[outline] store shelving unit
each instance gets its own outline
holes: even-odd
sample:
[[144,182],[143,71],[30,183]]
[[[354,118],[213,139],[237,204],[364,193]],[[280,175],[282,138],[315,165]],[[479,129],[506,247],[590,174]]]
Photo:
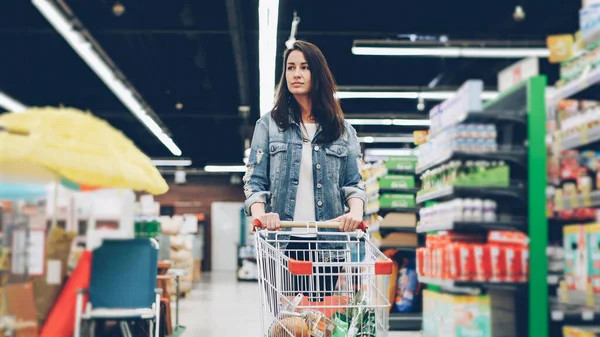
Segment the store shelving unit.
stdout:
[[[422,323],[422,314],[419,309],[419,312],[402,313],[394,312],[390,312],[389,323],[389,329],[393,331],[409,331],[420,330]],[[418,215],[419,207],[379,207],[376,211],[372,211],[371,214],[366,214],[367,216],[375,214],[381,219],[385,218],[388,214],[396,213],[413,214]],[[402,224],[382,226],[378,224],[376,230],[383,238],[392,233],[415,233],[415,227],[407,226]],[[416,250],[417,246],[383,242],[378,248],[383,251],[390,249],[396,250],[401,254],[413,254]],[[372,195],[378,197],[384,194],[410,194],[415,195],[421,189],[417,187],[413,188],[382,188],[380,187],[377,192]],[[391,169],[386,169],[384,174],[403,175],[415,175],[415,171],[409,169],[396,167]]]
[[495,200],[498,206],[498,220],[493,222],[471,221],[444,221],[417,226],[417,232],[425,234],[440,231],[452,231],[462,233],[485,233],[491,230],[514,230],[529,234],[530,269],[529,281],[521,283],[505,283],[445,280],[421,276],[420,281],[439,291],[461,294],[472,294],[487,293],[491,296],[492,336],[495,336],[494,327],[498,327],[497,315],[507,315],[506,309],[497,309],[494,303],[499,303],[494,298],[503,298],[512,297],[514,312],[510,313],[514,319],[515,326],[511,327],[518,337],[536,337],[548,335],[548,302],[546,252],[547,239],[546,208],[545,202],[546,176],[540,173],[546,171],[545,124],[546,119],[545,100],[546,77],[538,76],[527,80],[500,95],[497,99],[486,103],[482,112],[470,112],[463,118],[453,121],[455,125],[467,122],[483,122],[496,124],[498,132],[498,151],[473,153],[461,151],[447,151],[439,155],[434,155],[437,159],[418,165],[416,173],[421,174],[453,160],[475,160],[504,161],[510,168],[510,187],[493,187],[449,186],[432,191],[420,192],[417,197],[417,203],[428,205],[440,201],[458,198],[483,198]]
[[[563,326],[567,325],[581,326],[600,325],[600,303],[598,295],[593,293],[589,287],[585,290],[568,290],[564,273],[548,273],[547,280],[549,285],[556,289],[550,296],[549,302],[550,310],[550,322],[549,329],[552,337],[559,337]],[[566,136],[560,131],[551,132],[548,136],[551,155],[560,158],[563,151],[571,150],[582,151],[591,150],[597,152],[600,148],[600,125],[588,125],[585,120],[581,125],[574,126]],[[548,114],[557,124],[559,131],[561,122],[556,114],[559,102],[566,99],[589,100],[598,100],[597,94],[590,89],[600,82],[600,66],[592,70],[569,82],[553,91],[552,96],[547,99]],[[555,211],[572,211],[582,208],[600,208],[600,190],[593,190],[586,192],[580,190],[575,194],[563,194],[561,198],[552,198]],[[563,226],[578,224],[589,224],[598,223],[597,217],[583,220],[557,218],[550,215],[549,224],[549,231],[556,236],[555,241],[563,240]],[[577,180],[562,180],[563,184],[577,184]],[[560,295],[565,293],[569,295],[562,300],[569,303],[561,302]],[[560,188],[562,183],[555,183],[555,188]]]

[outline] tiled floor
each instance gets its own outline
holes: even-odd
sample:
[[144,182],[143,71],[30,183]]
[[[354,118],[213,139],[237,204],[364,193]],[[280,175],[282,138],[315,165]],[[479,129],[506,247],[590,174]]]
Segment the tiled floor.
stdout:
[[[233,273],[204,274],[202,281],[198,283],[188,297],[180,301],[180,315],[179,320],[180,324],[186,327],[183,337],[220,337],[224,336],[231,337],[261,337],[261,328],[259,306],[259,295],[257,283],[238,283]],[[417,337],[421,334],[412,332],[390,332],[389,337]]]

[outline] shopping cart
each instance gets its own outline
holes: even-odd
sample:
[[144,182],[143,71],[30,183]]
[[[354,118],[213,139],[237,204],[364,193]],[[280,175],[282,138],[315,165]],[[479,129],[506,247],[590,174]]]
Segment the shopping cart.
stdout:
[[[262,228],[260,221],[255,220],[254,224],[262,315],[262,337],[378,337],[387,336],[389,323],[389,281],[393,263],[369,240],[364,222],[356,232],[326,232],[318,230],[326,228],[338,228],[339,222],[281,222],[281,228],[306,228],[306,233],[294,233],[294,236],[315,233],[321,236],[318,241],[314,238],[306,237],[300,239],[290,236],[290,231],[269,231]],[[342,249],[322,249],[325,243],[343,244]]]

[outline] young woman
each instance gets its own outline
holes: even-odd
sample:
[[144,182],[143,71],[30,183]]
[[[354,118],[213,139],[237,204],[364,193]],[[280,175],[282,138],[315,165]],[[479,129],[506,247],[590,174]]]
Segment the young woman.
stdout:
[[[298,40],[284,55],[283,71],[278,86],[275,104],[270,114],[266,114],[256,122],[246,174],[244,178],[245,206],[247,214],[260,221],[267,229],[274,230],[280,229],[280,220],[308,221],[335,221],[340,223],[339,229],[319,229],[319,232],[354,231],[363,220],[363,213],[366,197],[358,164],[361,149],[354,128],[344,120],[340,104],[334,96],[337,86],[323,54],[314,44]],[[341,235],[316,234],[305,229],[293,229],[290,234],[290,242],[281,244],[278,248],[285,249],[289,256],[299,260],[317,259],[324,261],[339,259],[343,254],[336,254],[336,250],[344,248]],[[319,283],[319,289],[329,293],[335,286],[338,277],[303,282]],[[298,286],[308,290],[308,284]],[[308,254],[317,250],[319,254]]]

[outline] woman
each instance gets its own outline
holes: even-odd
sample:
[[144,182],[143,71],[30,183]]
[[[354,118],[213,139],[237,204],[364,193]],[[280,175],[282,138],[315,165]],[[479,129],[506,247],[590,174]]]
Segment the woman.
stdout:
[[[314,44],[298,40],[284,55],[283,71],[278,86],[275,104],[270,114],[266,114],[257,121],[254,133],[246,174],[244,178],[245,206],[247,214],[260,221],[269,230],[280,230],[280,220],[308,221],[335,221],[340,223],[339,229],[319,229],[319,232],[354,231],[363,220],[363,213],[366,197],[358,164],[360,149],[354,128],[344,120],[340,104],[335,97],[336,88],[334,79],[322,53]],[[317,258],[321,261],[336,260],[343,254],[336,254],[336,250],[344,248],[341,235],[317,235],[304,229],[295,229],[290,232],[290,242],[283,242],[278,248],[283,249],[294,259],[304,260]],[[338,279],[334,277],[311,282],[319,284],[319,291],[332,291]],[[312,258],[308,252],[319,250],[318,256]],[[305,283],[303,289],[311,288]]]

